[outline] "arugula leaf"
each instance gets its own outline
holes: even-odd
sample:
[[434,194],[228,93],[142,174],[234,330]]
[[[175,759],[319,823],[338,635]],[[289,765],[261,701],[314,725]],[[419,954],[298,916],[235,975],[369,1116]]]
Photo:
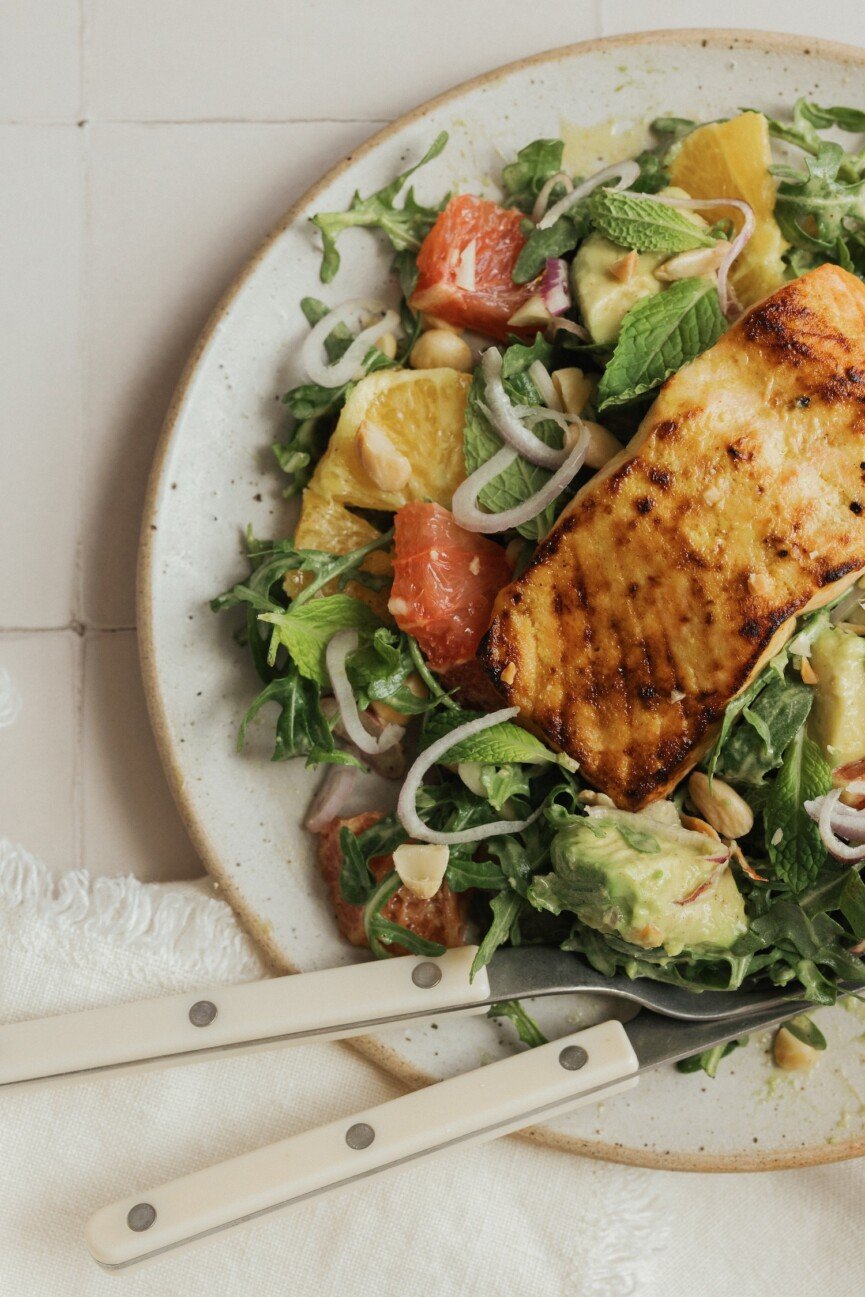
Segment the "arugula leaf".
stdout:
[[788,1020],[783,1024],[784,1028],[798,1040],[816,1050],[821,1051],[827,1049],[827,1042],[822,1032],[807,1014],[801,1014]]
[[682,1073],[692,1073],[703,1070],[711,1079],[716,1076],[720,1062],[737,1048],[746,1044],[748,1040],[748,1036],[744,1036],[711,1048],[693,1056],[679,1060],[676,1064],[677,1070]]
[[512,1022],[521,1042],[532,1048],[548,1043],[547,1037],[543,1034],[535,1021],[524,1009],[518,999],[494,1003],[490,1008],[487,1016],[494,1018],[506,1018]]
[[675,116],[661,116],[654,119],[650,124],[650,130],[661,142],[663,146],[667,147],[683,139],[700,125],[697,121]]
[[342,827],[339,834],[339,843],[342,854],[342,863],[338,881],[341,895],[346,902],[355,905],[365,905],[377,886],[358,838],[348,827]]
[[724,777],[742,783],[757,785],[764,783],[766,774],[778,766],[788,745],[807,719],[813,702],[813,689],[800,682],[773,675],[756,697],[741,707],[742,723],[736,726],[726,744],[714,759],[713,770],[717,766]]
[[419,714],[439,705],[436,697],[419,697],[405,684],[415,667],[407,636],[393,629],[382,626],[375,630],[370,642],[361,646],[347,660],[347,672],[360,709],[364,710],[371,701],[387,700],[395,709],[408,715]]
[[301,675],[322,685],[327,684],[329,679],[325,663],[325,655],[328,642],[340,630],[351,628],[370,633],[381,627],[381,621],[368,605],[348,595],[332,594],[298,605],[296,600],[286,611],[260,614],[259,621],[273,626],[269,659],[273,666],[278,646],[283,646],[295,663]]
[[843,149],[835,142],[820,141],[816,154],[806,158],[806,170],[801,173],[788,166],[773,167],[773,172],[780,180],[776,196],[774,214],[783,235],[794,247],[831,256],[836,253],[839,241],[845,243],[865,233],[862,202],[865,178],[858,178],[847,184],[839,176],[845,157]]
[[501,811],[506,802],[516,796],[528,797],[530,792],[530,782],[528,774],[520,765],[510,763],[499,766],[491,765],[480,765],[479,778],[487,800],[496,811]]
[[[502,171],[502,182],[504,205],[517,208],[529,214],[543,186],[551,177],[561,171],[564,146],[562,139],[537,139],[520,150],[515,161],[505,166]],[[565,189],[556,185],[550,195],[551,204],[564,195]]]
[[403,884],[395,870],[389,873],[377,884],[364,905],[363,917],[364,927],[371,951],[378,958],[390,958],[393,954],[391,947],[397,945],[414,954],[433,957],[443,954],[446,948],[439,943],[433,942],[394,922],[383,917],[383,911],[388,902]]
[[588,202],[590,217],[597,231],[616,244],[642,252],[651,251],[677,253],[697,248],[712,247],[716,241],[708,229],[695,223],[677,209],[630,192],[599,188],[590,195]]
[[524,903],[522,897],[513,891],[501,891],[494,896],[490,904],[491,914],[491,922],[479,946],[470,971],[470,981],[489,962],[496,949],[508,940],[512,928]]
[[[816,157],[824,142],[817,130],[835,126],[845,130],[858,132],[865,129],[861,123],[864,117],[860,110],[840,107],[823,108],[800,97],[795,103],[792,114],[792,122],[786,123],[767,117],[768,128],[771,135]],[[843,180],[850,182],[857,181],[865,167],[865,152],[845,154],[839,168],[839,174]],[[752,109],[744,111],[760,111]]]
[[662,293],[638,301],[625,316],[615,351],[601,379],[598,390],[598,408],[601,412],[608,407],[629,402],[656,388],[685,364],[713,345],[723,333],[725,326],[715,286],[707,279],[692,278],[675,282]]
[[[348,395],[358,380],[354,380],[341,386],[327,387],[314,383],[303,383],[289,390],[282,399],[296,419],[303,421],[337,413],[343,406]],[[389,357],[377,347],[371,346],[361,363],[365,375],[384,369],[398,367],[397,362]]]
[[[553,752],[525,729],[509,721],[504,721],[456,743],[446,754],[447,763],[476,762],[482,765],[500,766],[510,763],[533,764],[555,763],[571,770],[576,764],[566,755]],[[483,713],[464,711],[441,711],[429,714],[419,745],[421,752],[444,735],[464,724],[480,717]]]
[[818,129],[824,129],[835,126],[849,132],[861,133],[865,131],[865,111],[848,107],[821,107],[815,103],[800,100],[800,111],[803,117]]
[[507,886],[507,882],[499,865],[490,860],[472,860],[464,857],[451,855],[444,878],[453,892],[461,892],[474,888],[493,891],[504,890]]
[[447,197],[436,207],[426,207],[418,203],[411,188],[406,195],[402,207],[397,207],[395,201],[409,178],[420,168],[441,154],[448,140],[447,132],[441,132],[421,159],[380,189],[364,199],[356,191],[348,209],[342,212],[317,213],[311,221],[321,231],[323,254],[320,275],[322,282],[331,282],[339,269],[340,257],[335,243],[343,230],[352,227],[378,228],[386,235],[396,253],[416,252],[447,201]]
[[550,226],[546,228],[534,226],[528,230],[527,239],[516,261],[512,274],[513,281],[518,284],[528,283],[543,271],[548,259],[561,257],[573,251],[577,246],[591,231],[587,200],[579,200]]
[[337,748],[327,719],[321,709],[319,690],[315,683],[301,676],[292,664],[285,673],[271,680],[252,702],[240,725],[236,748],[241,751],[245,743],[248,727],[267,702],[275,702],[281,710],[277,721],[273,761],[282,761],[305,755],[307,767],[312,767],[320,763],[361,765],[353,756]]
[[272,443],[272,450],[280,468],[290,479],[282,493],[284,498],[290,498],[300,493],[308,483],[315,467],[327,446],[331,430],[320,418],[311,418],[298,421],[286,441]]
[[817,877],[827,855],[816,824],[811,820],[804,808],[804,800],[820,797],[832,787],[831,769],[824,760],[817,745],[800,729],[786,750],[780,770],[770,788],[764,809],[764,826],[766,847],[774,875],[795,894],[803,892]]

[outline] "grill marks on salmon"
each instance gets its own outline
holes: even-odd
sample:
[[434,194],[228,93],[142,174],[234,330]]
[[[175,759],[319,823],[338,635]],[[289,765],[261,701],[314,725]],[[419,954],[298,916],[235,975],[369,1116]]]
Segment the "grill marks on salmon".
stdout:
[[578,493],[521,578],[501,590],[478,658],[502,694],[521,709],[523,722],[580,762],[583,776],[622,807],[635,809],[667,793],[712,745],[725,708],[790,636],[797,615],[830,601],[865,568],[865,284],[838,267],[826,265],[785,286],[749,312],[710,349],[666,382],[630,445]]

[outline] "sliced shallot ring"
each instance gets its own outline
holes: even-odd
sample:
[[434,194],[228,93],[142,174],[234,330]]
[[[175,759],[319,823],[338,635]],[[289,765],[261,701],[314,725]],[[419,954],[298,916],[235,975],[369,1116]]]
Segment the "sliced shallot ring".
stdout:
[[[567,455],[567,450],[557,450],[546,445],[529,431],[521,420],[520,413],[528,409],[543,409],[539,407],[513,406],[505,390],[501,379],[502,357],[497,348],[492,347],[485,352],[481,362],[481,369],[485,384],[485,401],[483,408],[497,432],[508,446],[536,465],[554,470],[563,463]],[[560,412],[544,410],[544,417],[551,417]]]
[[531,219],[537,224],[545,214],[552,190],[558,185],[562,186],[567,193],[571,193],[574,187],[572,179],[564,172],[560,171],[556,173],[547,180],[538,194],[531,213]]
[[[492,534],[519,527],[537,517],[571,482],[584,462],[590,439],[589,432],[581,420],[572,416],[579,435],[561,466],[538,492],[511,509],[497,513],[488,513],[478,509],[477,498],[486,485],[507,468],[517,457],[516,452],[505,446],[472,474],[458,487],[452,498],[452,510],[455,520],[466,530],[482,534]],[[546,417],[552,417],[556,412],[547,412]]]
[[552,332],[561,331],[568,332],[587,342],[590,341],[589,335],[586,329],[574,321],[560,317],[554,317],[547,327],[547,333]]
[[527,820],[500,820],[462,830],[447,832],[433,830],[420,819],[416,807],[416,798],[424,776],[430,768],[438,762],[458,743],[482,731],[509,720],[518,714],[519,708],[509,707],[478,718],[454,729],[434,742],[420,754],[408,772],[398,799],[397,816],[411,838],[439,845],[453,845],[479,841],[497,834],[510,834],[522,832],[541,815],[543,807],[539,807]]
[[609,180],[617,179],[618,183],[611,187],[617,190],[628,189],[640,175],[640,167],[635,161],[627,160],[606,167],[574,188],[571,192],[551,207],[537,223],[537,229],[545,229],[550,227],[578,201]]
[[306,829],[315,833],[321,832],[332,820],[339,817],[349,793],[359,772],[357,766],[342,764],[329,764],[321,784],[311,800],[304,823]]
[[357,649],[359,642],[358,632],[353,629],[345,629],[336,633],[328,642],[325,655],[326,665],[344,729],[348,738],[361,752],[371,755],[380,755],[396,745],[404,735],[404,728],[398,725],[386,725],[377,737],[372,736],[362,723],[346,669],[346,657]]
[[[333,309],[312,328],[301,348],[300,359],[310,381],[326,388],[340,387],[364,375],[362,363],[368,351],[380,337],[399,328],[399,314],[376,299],[352,299]],[[327,361],[324,350],[324,343],[336,326],[359,322],[364,317],[381,313],[382,318],[359,332],[340,359],[332,364]]]
[[553,316],[561,314],[570,308],[572,304],[568,278],[568,264],[563,258],[547,258],[540,289],[540,296],[548,312]]
[[[836,788],[819,798],[804,803],[805,810],[818,824],[821,839],[828,852],[837,859],[849,862],[857,862],[865,858],[865,844],[854,846],[841,840],[836,831],[844,832],[843,822],[838,818],[841,790]],[[865,818],[858,812],[852,814],[858,815],[863,829],[865,829]],[[851,824],[849,831],[855,831]]]
[[726,318],[739,314],[741,310],[728,285],[728,277],[732,265],[754,233],[756,222],[751,205],[741,200],[727,198],[707,199],[681,198],[656,194],[635,196],[650,202],[672,207],[693,210],[703,210],[722,207],[731,207],[741,212],[744,218],[742,228],[730,242],[727,252],[717,271],[717,289],[722,312]]
[[535,360],[530,364],[527,373],[539,393],[544,404],[550,409],[561,411],[562,407],[560,398],[556,390],[549,372],[541,360]]

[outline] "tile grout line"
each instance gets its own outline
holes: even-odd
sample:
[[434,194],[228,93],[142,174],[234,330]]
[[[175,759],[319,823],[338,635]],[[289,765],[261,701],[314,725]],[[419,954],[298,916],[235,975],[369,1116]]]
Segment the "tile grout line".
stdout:
[[78,399],[79,413],[79,451],[76,486],[78,506],[74,585],[73,626],[78,641],[73,650],[74,672],[73,799],[74,867],[80,869],[84,864],[84,730],[85,652],[83,549],[85,498],[86,410],[86,356],[89,341],[86,328],[89,280],[88,264],[91,186],[90,163],[90,131],[85,123],[87,107],[86,35],[87,29],[86,0],[78,0],[79,103],[80,149],[81,183],[81,219],[80,223],[78,327],[79,365]]

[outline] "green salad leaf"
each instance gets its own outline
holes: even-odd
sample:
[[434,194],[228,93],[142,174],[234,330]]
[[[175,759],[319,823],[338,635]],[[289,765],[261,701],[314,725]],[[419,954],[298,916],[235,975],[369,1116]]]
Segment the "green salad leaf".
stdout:
[[[347,210],[340,212],[317,213],[311,220],[321,233],[323,252],[320,275],[322,282],[331,282],[339,269],[340,259],[336,244],[338,237],[345,229],[353,227],[377,228],[386,235],[396,253],[416,253],[447,201],[447,196],[435,207],[427,207],[417,202],[412,189],[407,192],[402,206],[398,207],[395,202],[407,181],[418,169],[440,155],[448,141],[447,132],[441,132],[420,160],[366,199],[355,193]],[[404,261],[399,267],[405,273],[407,267]]]
[[572,252],[591,231],[587,201],[583,199],[575,202],[574,206],[564,213],[549,227],[532,226],[527,232],[527,238],[514,266],[512,277],[515,283],[524,284],[537,277],[544,270],[547,259],[562,257]]
[[800,729],[787,748],[778,774],[771,784],[764,810],[765,842],[774,877],[785,884],[795,894],[801,893],[817,878],[827,854],[816,825],[804,809],[804,801],[818,797],[829,791],[832,785],[831,770],[823,758],[817,745],[805,735],[804,727]]
[[[516,160],[503,168],[501,178],[505,206],[516,207],[529,214],[541,190],[549,179],[561,171],[564,146],[562,139],[538,139],[519,150]],[[564,186],[555,186],[550,195],[550,205],[562,197],[565,191]]]
[[774,673],[751,701],[746,701],[741,708],[742,721],[733,730],[728,742],[722,744],[712,768],[728,779],[750,785],[764,784],[766,775],[780,764],[787,746],[805,723],[810,712],[814,694],[813,688],[798,681],[791,681]]
[[650,251],[674,253],[713,246],[716,240],[706,227],[697,224],[678,209],[626,191],[598,188],[588,198],[589,216],[596,230],[611,241],[625,248],[646,252]]
[[658,387],[685,364],[713,345],[724,331],[725,326],[715,286],[707,279],[693,278],[675,282],[663,292],[637,302],[626,315],[614,353],[600,381],[598,392],[598,410],[602,411],[611,406],[630,402]]
[[801,1014],[788,1020],[783,1024],[787,1031],[803,1043],[818,1051],[824,1051],[827,1047],[826,1039],[811,1017],[805,1014]]
[[[488,766],[501,766],[511,763],[534,765],[554,763],[573,770],[577,764],[566,755],[553,752],[525,729],[509,721],[504,721],[456,743],[447,753],[447,763],[474,762]],[[466,711],[442,710],[430,714],[424,727],[419,749],[423,750],[452,730],[480,717],[483,713]]]
[[774,167],[773,171],[779,180],[774,214],[783,235],[794,247],[834,258],[839,243],[861,242],[865,234],[865,200],[863,196],[865,176],[847,183],[840,174],[846,157],[839,143],[821,141],[816,154],[807,158],[804,172],[787,166]]
[[[550,473],[519,456],[478,494],[478,502],[491,513],[508,511],[534,494],[549,480]],[[470,474],[503,448],[503,443],[484,412],[485,382],[479,368],[475,373],[469,392],[464,431],[464,450],[467,470]],[[549,366],[552,349],[539,333],[532,345],[513,344],[503,353],[502,378],[507,396],[514,404],[543,405],[541,396],[528,374],[529,365],[536,359]],[[517,529],[519,534],[537,542],[547,533],[555,517],[557,507],[554,503]],[[548,445],[561,446],[561,429],[551,421],[536,424],[532,431]],[[565,502],[560,498],[558,509]]]
[[676,1065],[678,1071],[682,1073],[692,1073],[703,1070],[709,1077],[714,1078],[722,1060],[727,1057],[737,1048],[746,1045],[749,1037],[744,1036],[739,1038],[711,1048],[693,1056],[678,1061]]
[[382,625],[380,620],[368,605],[346,594],[326,595],[298,606],[295,602],[285,611],[261,614],[259,620],[273,627],[270,651],[270,661],[272,666],[278,647],[283,646],[295,663],[301,675],[324,686],[329,679],[325,663],[325,654],[328,643],[339,631],[352,628],[371,634]]
[[279,708],[272,761],[283,761],[298,757],[305,757],[307,766],[312,767],[322,763],[333,764],[361,765],[354,757],[336,747],[330,725],[321,708],[319,690],[315,682],[306,678],[291,664],[283,673],[271,680],[257,696],[248,709],[240,725],[237,741],[238,752],[242,750],[246,740],[248,727],[265,705],[273,701]]
[[512,1000],[494,1003],[488,1011],[488,1016],[492,1018],[505,1018],[511,1021],[521,1042],[532,1048],[548,1043],[547,1037],[543,1034],[535,1021],[525,1010],[519,1000]]

